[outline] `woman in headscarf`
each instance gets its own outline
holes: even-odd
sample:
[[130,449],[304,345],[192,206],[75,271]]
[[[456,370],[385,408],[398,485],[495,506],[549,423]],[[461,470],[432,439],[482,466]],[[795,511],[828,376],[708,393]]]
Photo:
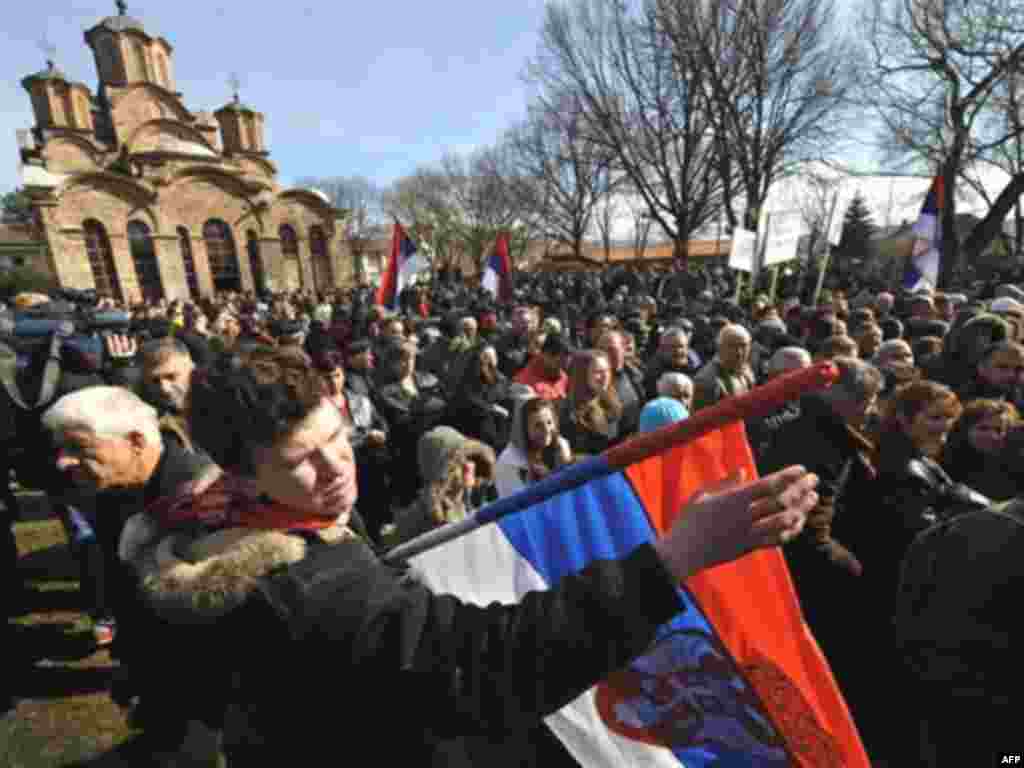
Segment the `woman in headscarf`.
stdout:
[[572,452],[568,441],[559,434],[557,406],[552,402],[539,397],[534,394],[529,394],[517,400],[508,444],[499,456],[495,472],[498,497],[504,497],[546,477],[552,472],[572,461]]

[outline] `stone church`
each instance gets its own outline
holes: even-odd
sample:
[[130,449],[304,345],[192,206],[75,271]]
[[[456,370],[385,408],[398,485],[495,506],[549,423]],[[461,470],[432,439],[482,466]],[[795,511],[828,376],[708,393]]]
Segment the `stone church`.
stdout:
[[98,70],[98,90],[70,79],[52,64],[21,81],[31,98],[36,126],[20,138],[24,187],[33,200],[37,233],[48,245],[45,267],[62,287],[89,289],[128,303],[148,300],[201,297],[220,290],[245,291],[323,290],[351,282],[351,266],[343,251],[342,213],[317,191],[281,188],[264,140],[264,115],[235,99],[212,113],[189,110],[175,86],[171,45],[164,38],[148,34],[141,23],[127,14],[123,0],[118,0],[118,15],[104,19],[84,33]]

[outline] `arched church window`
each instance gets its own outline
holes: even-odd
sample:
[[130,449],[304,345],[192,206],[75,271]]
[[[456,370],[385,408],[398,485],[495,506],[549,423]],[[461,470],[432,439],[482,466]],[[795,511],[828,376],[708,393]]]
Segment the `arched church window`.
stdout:
[[109,238],[103,225],[98,220],[90,219],[82,223],[86,249],[95,286],[98,295],[115,299],[119,302],[123,302],[124,298],[118,277]]
[[171,86],[168,70],[166,58],[162,52],[155,52],[154,56],[156,64],[157,73],[162,86],[170,90]]
[[248,230],[246,234],[246,246],[255,289],[257,293],[263,293],[266,289],[265,279],[260,251],[259,237],[254,230]]
[[103,79],[118,80],[119,76],[117,72],[120,59],[119,52],[119,48],[113,37],[103,37],[99,44],[100,71]]
[[286,269],[294,269],[297,274],[298,285],[300,289],[304,288],[304,284],[298,248],[298,239],[294,228],[287,224],[280,226],[279,234],[282,254],[285,263]]
[[145,46],[141,42],[136,42],[134,46],[137,70],[138,74],[138,79],[149,81],[153,80]]
[[333,285],[331,264],[330,263],[328,244],[322,227],[318,225],[310,227],[309,240],[315,286],[316,290],[322,292],[329,290]]
[[150,229],[146,223],[137,220],[129,221],[127,229],[130,249],[140,290],[145,302],[155,302],[165,297]]
[[220,291],[241,291],[240,273],[235,244],[231,229],[224,221],[217,219],[211,219],[203,226],[203,236],[206,246],[211,275],[215,290]]
[[199,298],[200,294],[198,279],[192,250],[191,237],[188,229],[182,226],[177,228],[180,252],[187,284],[191,298],[195,299]]

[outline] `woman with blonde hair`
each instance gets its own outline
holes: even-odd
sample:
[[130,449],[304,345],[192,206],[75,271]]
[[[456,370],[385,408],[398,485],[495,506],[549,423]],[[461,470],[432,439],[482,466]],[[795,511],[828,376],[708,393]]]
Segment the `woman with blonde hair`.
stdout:
[[586,350],[576,354],[570,363],[568,395],[560,406],[559,421],[563,436],[567,439],[575,454],[594,455],[601,453],[619,440],[620,436],[619,424],[623,408],[614,386],[610,361],[606,353],[598,350]]

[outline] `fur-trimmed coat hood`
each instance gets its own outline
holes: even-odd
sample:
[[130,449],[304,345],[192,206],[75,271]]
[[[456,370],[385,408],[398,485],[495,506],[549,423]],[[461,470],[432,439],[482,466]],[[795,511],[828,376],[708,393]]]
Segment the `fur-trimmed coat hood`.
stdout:
[[475,462],[478,481],[493,482],[496,460],[494,450],[486,444],[466,437],[450,426],[435,427],[421,437],[418,446],[418,462],[424,485],[419,496],[410,507],[396,514],[396,542],[404,542],[438,526],[461,520],[467,515],[466,490],[463,485],[463,464],[468,461]]
[[[257,587],[261,578],[278,569],[301,561],[307,554],[307,541],[303,537],[279,531],[242,528],[230,528],[203,535],[191,535],[183,533],[161,534],[147,514],[139,514],[129,520],[121,544],[121,556],[137,569],[144,599],[161,619],[178,624],[199,624],[212,623],[241,605]],[[337,525],[311,533],[329,544],[354,535],[346,526]]]

